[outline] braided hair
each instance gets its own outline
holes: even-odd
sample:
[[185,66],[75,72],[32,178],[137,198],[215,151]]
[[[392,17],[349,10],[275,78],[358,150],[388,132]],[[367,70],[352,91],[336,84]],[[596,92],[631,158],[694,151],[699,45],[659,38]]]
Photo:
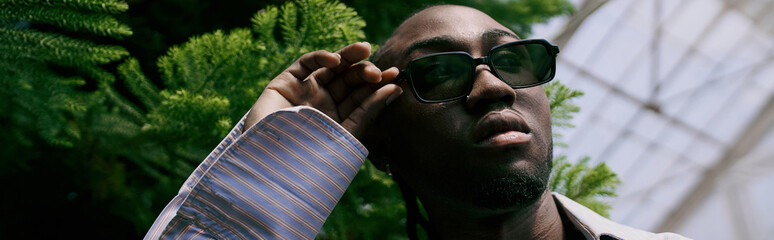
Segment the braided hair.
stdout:
[[410,240],[418,240],[417,224],[426,232],[429,239],[438,239],[437,234],[430,224],[428,219],[427,219],[420,213],[418,201],[416,194],[412,190],[405,182],[402,178],[397,175],[393,175],[393,178],[397,184],[401,192],[406,208],[407,214],[406,231]]

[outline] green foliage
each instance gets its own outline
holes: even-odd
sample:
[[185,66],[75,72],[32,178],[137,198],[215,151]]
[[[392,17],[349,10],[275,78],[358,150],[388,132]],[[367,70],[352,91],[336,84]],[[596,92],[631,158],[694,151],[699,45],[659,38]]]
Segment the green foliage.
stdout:
[[81,11],[87,11],[99,13],[118,14],[128,10],[128,6],[125,2],[117,0],[0,0],[0,7],[27,6],[35,7],[54,8]]
[[[552,172],[548,187],[553,191],[564,195],[578,202],[603,216],[608,217],[611,206],[603,200],[606,198],[615,197],[615,188],[621,181],[603,162],[591,168],[588,163],[589,157],[583,158],[574,164],[568,162],[565,156],[561,155],[554,158]],[[552,117],[553,136],[554,146],[566,146],[561,140],[562,135],[558,131],[562,129],[575,127],[570,122],[575,114],[581,109],[572,102],[573,99],[582,96],[583,92],[571,89],[564,85],[559,80],[555,80],[543,86],[548,99]]]
[[[71,10],[59,8],[42,8],[38,6],[16,6],[7,8],[0,9],[0,18],[4,19],[19,20],[33,19],[38,22],[54,25],[68,30],[79,31],[88,31],[99,35],[120,38],[124,36],[131,35],[132,33],[129,27],[120,23],[112,16],[101,13],[87,13]],[[69,21],[60,21],[65,18]]]
[[575,126],[570,123],[570,121],[575,113],[579,112],[580,108],[571,102],[572,99],[583,96],[583,92],[571,89],[560,83],[558,79],[543,86],[546,93],[552,115],[552,126],[557,127],[567,127],[571,128]]
[[[24,219],[49,219],[51,212],[73,211],[78,208],[79,223],[86,225],[103,226],[126,221],[110,219],[119,216],[130,221],[147,222],[155,217],[150,211],[127,212],[134,209],[148,208],[126,183],[133,176],[127,173],[125,164],[115,154],[125,149],[117,145],[134,136],[139,127],[137,120],[142,117],[113,87],[115,76],[107,65],[128,56],[128,52],[120,46],[99,44],[130,35],[131,31],[115,19],[113,15],[127,10],[127,3],[110,0],[85,0],[11,1],[0,1],[0,99],[0,122],[8,131],[0,133],[0,151],[6,156],[0,176],[4,182],[22,183],[12,186],[14,197],[4,199],[1,205],[13,207],[2,210],[8,219],[19,219],[3,226],[11,230],[2,232],[28,232]],[[126,227],[104,227],[105,231],[125,232]],[[57,226],[67,226],[71,222],[59,220]]]
[[549,188],[572,199],[605,217],[610,217],[608,212],[612,207],[608,204],[601,200],[606,197],[616,197],[615,188],[620,182],[616,174],[609,169],[604,162],[592,167],[588,165],[589,157],[583,158],[575,164],[570,163],[566,161],[566,156],[560,156],[554,159],[554,166],[549,184]]
[[318,235],[316,239],[406,239],[405,218],[406,210],[397,185],[391,178],[371,164],[370,161],[366,161],[324,224],[322,231]]
[[[102,45],[61,34],[39,31],[35,26],[49,24],[68,30],[118,38],[132,34],[128,27],[120,24],[109,14],[126,10],[126,4],[112,1],[91,0],[78,3],[66,3],[72,1],[48,1],[44,4],[33,4],[33,2],[0,0],[0,56],[0,82],[3,86],[0,97],[11,100],[3,105],[2,120],[11,126],[17,126],[14,131],[28,128],[52,145],[64,147],[73,147],[84,134],[83,128],[79,127],[77,119],[84,116],[90,106],[99,101],[98,97],[75,89],[85,85],[88,80],[96,80],[113,81],[113,76],[104,77],[106,72],[99,65],[115,61],[127,55],[127,51],[118,46]],[[12,138],[23,144],[32,145],[32,140],[20,132]],[[57,68],[68,68],[67,74],[57,73]],[[104,8],[86,7],[103,4],[109,6]]]
[[550,108],[552,115],[553,140],[553,145],[557,147],[566,147],[565,143],[561,141],[562,135],[560,131],[564,128],[570,128],[574,127],[570,121],[575,113],[577,113],[580,109],[577,105],[573,104],[571,100],[578,97],[582,96],[583,92],[571,89],[560,83],[560,80],[555,80],[543,86],[548,99]]

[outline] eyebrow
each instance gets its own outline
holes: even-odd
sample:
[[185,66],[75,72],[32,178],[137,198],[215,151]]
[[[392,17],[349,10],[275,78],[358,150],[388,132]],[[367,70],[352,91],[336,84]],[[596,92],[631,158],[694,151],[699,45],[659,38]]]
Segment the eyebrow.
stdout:
[[466,49],[465,44],[447,35],[439,36],[415,42],[408,47],[403,53],[403,57],[406,58],[416,50],[425,49],[437,48],[442,47],[451,47],[459,49]]
[[482,42],[486,43],[491,42],[495,42],[499,40],[500,38],[505,37],[510,37],[514,38],[518,40],[521,40],[518,36],[510,32],[504,30],[498,29],[487,29],[482,35],[482,39],[481,37]]
[[[467,49],[467,46],[463,43],[447,35],[440,36],[418,41],[412,44],[405,50],[403,54],[403,58],[407,58],[415,51],[422,49],[429,49],[442,47],[460,49]],[[510,37],[521,40],[518,36],[510,32],[499,29],[487,29],[482,35],[481,40],[486,43],[487,42],[494,42],[498,41],[501,37]]]

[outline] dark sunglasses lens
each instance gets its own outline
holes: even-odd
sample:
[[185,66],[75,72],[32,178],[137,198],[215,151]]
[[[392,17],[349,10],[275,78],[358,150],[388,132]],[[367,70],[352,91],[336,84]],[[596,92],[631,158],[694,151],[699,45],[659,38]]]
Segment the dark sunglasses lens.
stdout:
[[528,86],[533,85],[547,81],[551,79],[554,63],[553,56],[549,53],[546,45],[535,43],[503,46],[496,49],[491,53],[490,58],[492,64],[499,75],[505,82],[514,87]]
[[411,70],[411,76],[415,90],[419,96],[426,100],[444,100],[464,95],[469,88],[472,81],[472,60],[468,55],[462,54],[443,54],[423,58],[413,61],[410,66]]

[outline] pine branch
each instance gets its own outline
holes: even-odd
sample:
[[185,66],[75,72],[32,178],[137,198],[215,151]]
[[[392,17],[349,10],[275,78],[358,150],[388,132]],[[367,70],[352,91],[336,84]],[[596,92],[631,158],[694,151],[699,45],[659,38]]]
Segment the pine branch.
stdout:
[[118,14],[127,10],[129,5],[122,1],[110,0],[0,0],[0,7],[5,8],[15,6],[30,6],[34,7],[39,6],[43,6],[49,8],[63,8],[80,11],[84,10],[88,11],[112,14]]
[[[287,3],[281,7],[281,12],[282,14],[279,20],[282,36],[286,47],[298,46],[303,40],[305,36],[307,26],[305,25],[299,26],[297,21],[298,17],[298,9],[295,4],[291,3]],[[303,18],[306,15],[302,15]]]
[[95,119],[90,127],[90,133],[98,135],[109,136],[114,139],[129,139],[136,136],[140,133],[140,126],[134,122],[131,121],[120,115],[114,114],[101,114]]
[[[303,39],[302,44],[312,46],[337,46],[337,48],[327,50],[332,51],[344,46],[358,39],[364,39],[365,35],[361,29],[365,27],[365,23],[357,14],[354,10],[339,2],[320,0],[299,0],[299,13],[302,19],[299,27],[299,31],[302,35]],[[305,51],[311,51],[317,49],[301,49]]]
[[141,69],[138,60],[131,58],[118,66],[119,77],[120,75],[130,92],[139,98],[139,99],[147,109],[152,110],[160,103],[161,99],[159,91],[156,87],[144,74]]
[[0,96],[7,100],[4,113],[12,117],[14,125],[30,126],[35,129],[38,135],[54,146],[67,147],[73,147],[73,141],[81,138],[81,132],[76,126],[68,122],[66,116],[82,114],[88,107],[78,99],[81,95],[71,89],[71,85],[80,85],[84,83],[83,79],[76,77],[60,77],[48,70],[45,65],[36,62],[20,61],[14,62],[0,61],[0,82],[4,88],[0,92]]
[[121,112],[125,113],[133,121],[137,123],[145,122],[145,117],[141,110],[137,108],[134,104],[125,99],[121,94],[117,93],[113,87],[108,84],[103,82],[99,84],[99,88],[111,102],[115,104]]
[[553,160],[552,175],[549,181],[549,189],[556,192],[567,192],[567,191],[562,184],[563,179],[559,177],[554,176],[565,176],[565,171],[573,165],[568,163],[565,155],[560,155]]
[[605,163],[601,163],[591,168],[588,165],[589,158],[585,157],[576,163],[572,164],[566,161],[566,156],[558,156],[554,161],[551,177],[548,188],[580,203],[603,216],[609,216],[608,211],[612,207],[607,203],[603,202],[599,197],[612,197],[617,196],[614,189],[620,184],[620,180],[615,173],[608,168]]
[[269,5],[265,8],[254,15],[251,20],[252,24],[252,28],[254,32],[258,35],[257,40],[265,44],[268,49],[277,49],[277,44],[274,35],[274,30],[278,20],[277,20],[279,12],[277,7]]
[[20,30],[0,28],[0,58],[4,58],[10,60],[16,60],[27,59],[33,61],[44,61],[76,66],[95,64],[105,64],[119,59],[129,54],[126,50],[117,46],[112,46],[98,45],[94,43],[71,38],[57,34],[39,32],[32,30]]
[[0,19],[17,20],[26,20],[54,25],[66,29],[76,31],[84,31],[96,34],[102,36],[108,36],[120,39],[133,33],[127,25],[120,23],[110,15],[99,13],[84,13],[71,10],[56,8],[48,8],[37,6],[13,6],[0,8]]
[[[229,34],[224,34],[220,31],[192,38],[189,42],[181,46],[171,48],[167,55],[161,57],[158,62],[159,68],[163,75],[163,79],[169,89],[187,88],[196,93],[203,91],[218,91],[216,84],[227,84],[223,87],[234,88],[234,83],[221,78],[233,79],[234,75],[226,74],[235,71],[255,71],[244,67],[250,65],[239,65],[235,63],[255,59],[249,55],[258,50],[251,37],[251,33],[244,29],[235,29]],[[240,81],[249,81],[247,78]]]
[[561,141],[562,135],[559,128],[571,128],[575,126],[570,123],[575,113],[579,112],[580,108],[572,102],[573,99],[582,96],[584,92],[570,89],[557,80],[555,80],[543,86],[548,99],[552,118],[552,125],[553,129],[552,133],[553,137],[553,145],[556,147],[567,147],[567,144]]
[[227,127],[220,123],[223,116],[228,116],[228,111],[230,102],[227,98],[214,96],[205,97],[205,96],[191,93],[186,90],[179,90],[172,92],[166,90],[161,92],[162,99],[161,103],[155,110],[148,114],[148,120],[147,125],[143,127],[143,130],[152,132],[170,138],[178,139],[182,142],[186,142],[197,141],[202,138],[211,139],[216,139],[222,136],[224,132],[228,131],[232,123],[229,121]]
[[578,106],[571,102],[571,100],[584,95],[583,92],[571,89],[564,85],[559,80],[555,80],[550,83],[543,86],[548,98],[552,117],[552,125],[556,127],[575,127],[569,122],[575,113],[579,112],[580,108]]

